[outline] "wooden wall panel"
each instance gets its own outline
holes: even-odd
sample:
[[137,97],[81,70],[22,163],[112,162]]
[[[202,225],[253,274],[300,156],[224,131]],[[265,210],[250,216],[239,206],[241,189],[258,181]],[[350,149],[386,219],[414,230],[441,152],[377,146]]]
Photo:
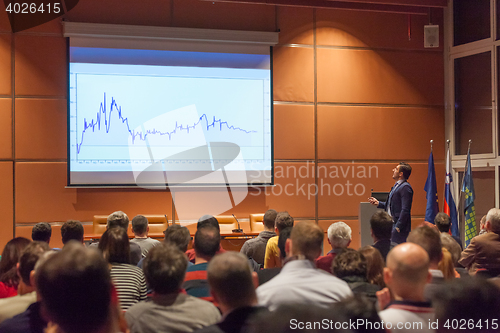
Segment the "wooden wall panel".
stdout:
[[310,162],[293,163],[275,162],[275,187],[266,187],[265,192],[267,207],[278,211],[287,211],[295,218],[310,218],[315,216],[314,179],[314,163]]
[[320,105],[318,109],[318,159],[348,160],[352,159],[371,160],[391,159],[402,160],[424,160],[428,158],[430,146],[430,139],[434,140],[435,159],[444,159],[445,146],[444,131],[444,108],[416,108],[394,107],[354,106],[338,106]]
[[171,26],[171,0],[166,1],[156,0],[149,0],[145,2],[133,0],[109,0],[105,1],[97,0],[80,0],[77,6],[66,15],[67,19],[74,22],[104,23],[109,24],[147,25],[156,26]]
[[0,162],[0,203],[1,201],[0,210],[0,216],[3,216],[0,220],[0,247],[1,251],[9,240],[13,238],[13,223],[12,223],[14,214],[13,195],[13,163],[9,161],[7,162]]
[[[318,172],[319,174],[319,218],[328,218],[338,216],[343,216],[356,217],[358,214],[360,202],[366,202],[371,193],[371,188],[375,191],[389,191],[394,184],[392,177],[392,170],[399,162],[393,163],[320,163]],[[414,192],[412,210],[412,216],[425,216],[426,202],[426,193],[424,189],[427,176],[427,163],[418,163],[410,162],[412,169],[412,173],[409,180]],[[440,207],[442,207],[444,188],[444,180],[445,170],[444,163],[435,163],[436,175],[436,179],[438,187],[438,198],[440,198]]]
[[274,105],[274,155],[275,159],[314,159],[314,107],[311,105]]
[[229,3],[192,0],[174,0],[174,12],[173,25],[182,27],[197,28],[222,29],[260,31],[275,31],[275,7],[271,6],[247,4],[233,4]]
[[[62,21],[62,17],[60,17],[52,20],[46,23],[37,26],[23,31],[24,34],[24,32],[31,33],[46,33],[61,34],[62,36],[63,28]],[[82,2],[84,1],[79,1]]]
[[67,128],[67,104],[66,100],[37,99],[16,99],[15,111],[16,117],[15,129],[16,153],[16,158],[23,159],[65,159],[67,156],[66,144],[67,138],[66,126]]
[[[412,15],[409,19],[408,15],[402,14],[380,13],[376,14],[369,12],[359,12],[348,10],[317,10],[317,45],[344,46],[355,47],[388,48],[420,50],[424,50],[424,25],[429,24],[429,17],[421,15]],[[432,15],[434,23],[439,23],[443,21],[442,11],[432,11]],[[443,51],[443,28],[441,24],[440,29],[440,46],[439,51]],[[410,22],[410,39],[408,35],[408,25]]]
[[16,78],[15,83],[16,95],[35,95],[66,96],[67,90],[67,57],[66,40],[62,37],[55,37],[17,34],[15,38],[15,74]]
[[0,31],[2,31],[11,32],[11,29],[8,17],[6,10],[5,4],[2,0],[2,2],[0,2]]
[[403,104],[432,105],[443,105],[444,93],[443,63],[442,54],[437,52],[405,52],[339,49],[318,49],[318,102],[358,103]]
[[17,162],[16,167],[16,223],[30,222],[34,223],[42,221],[52,222],[57,221],[65,221],[69,219],[76,219],[82,221],[92,221],[94,215],[108,214],[121,209],[131,217],[139,214],[171,214],[171,200],[170,193],[163,191],[159,191],[139,189],[86,189],[66,188],[66,162]]
[[12,93],[11,84],[11,72],[12,74],[11,68],[12,64],[11,59],[12,58],[11,51],[11,34],[6,34],[0,33],[0,74],[1,72],[0,79],[0,95],[9,95]]
[[309,8],[279,7],[277,7],[277,11],[279,35],[279,44],[303,44],[312,45],[314,42],[313,19],[313,9]]
[[0,98],[0,159],[12,159],[12,99],[8,98]]
[[281,101],[289,101],[314,102],[314,53],[312,48],[286,47],[275,47],[273,57],[273,90],[274,100]]

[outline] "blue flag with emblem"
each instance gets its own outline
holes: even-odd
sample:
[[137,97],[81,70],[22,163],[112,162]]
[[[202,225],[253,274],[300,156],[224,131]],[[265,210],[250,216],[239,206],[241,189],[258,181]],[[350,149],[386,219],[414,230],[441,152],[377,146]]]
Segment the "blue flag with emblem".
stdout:
[[470,147],[468,151],[467,158],[461,192],[465,193],[464,211],[465,217],[464,229],[465,235],[465,248],[470,244],[472,238],[477,235],[474,200],[475,198],[474,188],[471,169],[470,152]]
[[434,219],[438,212],[439,212],[438,203],[437,188],[435,171],[433,155],[432,150],[428,160],[428,175],[427,180],[425,184],[424,190],[426,191],[427,203],[425,218],[425,221],[432,223],[434,223]]

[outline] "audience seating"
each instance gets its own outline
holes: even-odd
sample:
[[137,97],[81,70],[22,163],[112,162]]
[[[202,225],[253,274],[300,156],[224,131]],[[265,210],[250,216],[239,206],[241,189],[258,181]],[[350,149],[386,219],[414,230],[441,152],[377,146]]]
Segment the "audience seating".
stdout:
[[[167,216],[163,215],[151,215],[143,214],[148,219],[149,223],[149,237],[156,238],[164,238],[163,232],[167,227]],[[102,235],[106,230],[107,223],[107,219],[108,215],[94,215],[93,220],[93,233],[96,235]],[[127,233],[131,237],[133,237],[132,227],[131,220],[130,216],[130,221]]]
[[251,231],[254,232],[260,232],[264,230],[263,220],[264,214],[250,214],[250,219],[249,217]]

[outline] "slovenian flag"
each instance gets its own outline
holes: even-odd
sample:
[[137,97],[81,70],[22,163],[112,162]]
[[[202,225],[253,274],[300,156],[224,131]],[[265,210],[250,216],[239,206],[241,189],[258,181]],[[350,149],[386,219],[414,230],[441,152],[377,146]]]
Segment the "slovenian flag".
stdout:
[[444,205],[443,210],[450,218],[450,231],[452,235],[458,239],[460,239],[460,234],[458,224],[457,209],[452,195],[453,183],[452,171],[450,149],[448,145],[446,164],[445,191],[444,196]]

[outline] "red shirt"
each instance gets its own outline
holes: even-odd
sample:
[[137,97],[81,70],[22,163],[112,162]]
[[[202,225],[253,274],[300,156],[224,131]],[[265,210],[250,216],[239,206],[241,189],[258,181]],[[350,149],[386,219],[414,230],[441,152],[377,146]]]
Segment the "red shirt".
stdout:
[[5,284],[2,282],[0,282],[0,298],[6,298],[14,296],[18,295],[17,294],[17,287],[13,286],[9,286]]
[[330,251],[327,255],[319,257],[315,260],[316,267],[325,271],[331,274],[332,274],[332,263],[336,255],[336,253],[332,251]]

